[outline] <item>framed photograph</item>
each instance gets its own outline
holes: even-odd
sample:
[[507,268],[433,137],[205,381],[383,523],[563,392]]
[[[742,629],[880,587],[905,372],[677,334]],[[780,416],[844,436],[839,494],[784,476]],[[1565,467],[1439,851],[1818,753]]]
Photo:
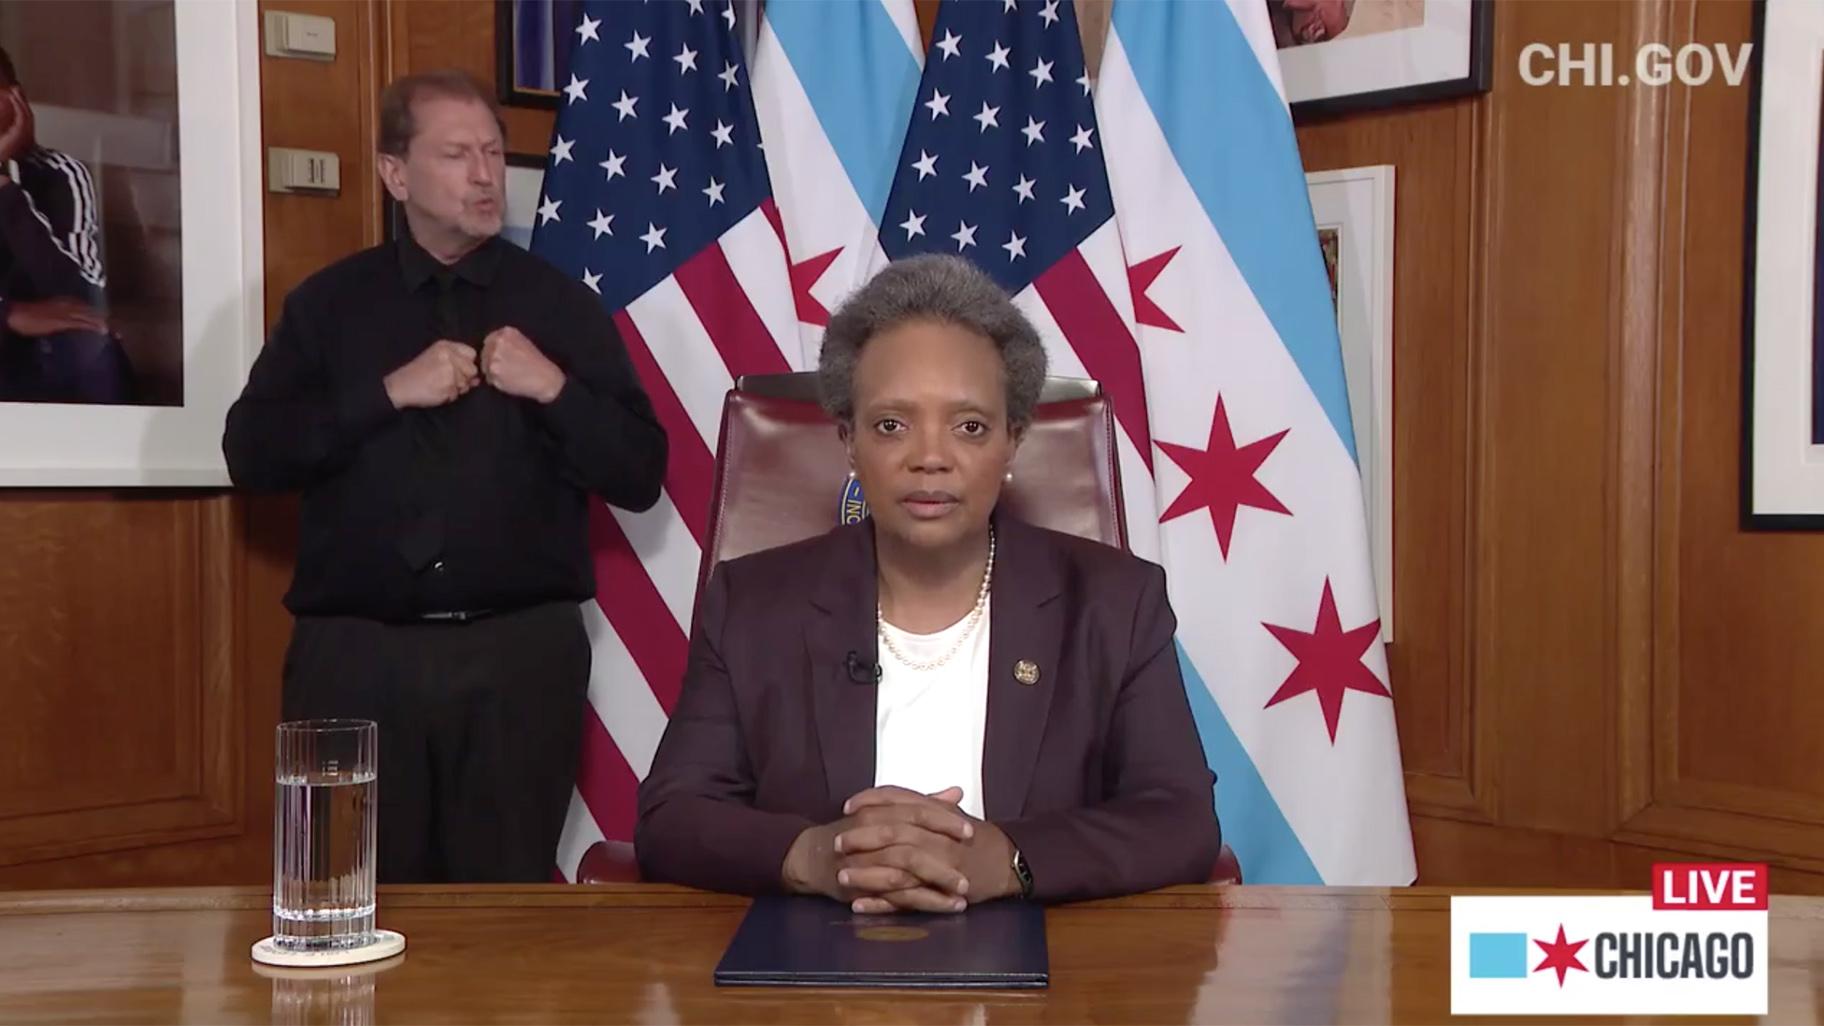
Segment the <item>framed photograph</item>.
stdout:
[[[495,0],[496,83],[500,103],[510,106],[555,109],[563,86],[568,82],[570,53],[581,38],[577,33],[583,9],[582,0]],[[748,60],[752,60],[757,43],[761,0],[728,0],[736,12],[738,33]],[[604,37],[611,29],[605,25],[598,30]]]
[[2,141],[16,195],[32,216],[6,219],[0,238],[0,437],[0,486],[220,486],[229,483],[220,445],[226,410],[237,396],[264,334],[258,15],[255,6],[181,3],[165,0],[53,4],[0,1],[0,33],[9,59],[0,65],[0,126]]
[[[542,186],[546,158],[509,152],[506,156],[506,205],[502,237],[520,247],[529,249],[537,209],[542,196]],[[385,209],[383,219],[387,239],[397,238],[405,229],[402,207],[383,192]]]
[[1307,180],[1319,242],[1330,278],[1363,485],[1363,493],[1384,642],[1394,639],[1392,345],[1395,171],[1392,166],[1382,165],[1308,173]]
[[1824,49],[1824,7],[1814,4],[1756,4],[1755,73],[1751,94],[1744,298],[1743,522],[1748,529],[1824,530],[1824,222],[1824,165],[1819,158],[1824,141],[1824,76],[1818,56]]
[[513,106],[555,109],[562,86],[567,82],[570,51],[578,39],[572,29],[579,23],[582,0],[496,0],[496,78],[500,103]]
[[1448,98],[1486,91],[1490,88],[1492,57],[1492,0],[1266,0],[1279,54],[1286,95],[1295,115],[1332,113]]

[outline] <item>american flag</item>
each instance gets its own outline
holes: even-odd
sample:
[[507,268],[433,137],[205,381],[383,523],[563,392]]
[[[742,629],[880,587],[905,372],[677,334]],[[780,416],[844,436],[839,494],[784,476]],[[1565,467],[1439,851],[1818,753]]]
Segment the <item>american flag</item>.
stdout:
[[601,295],[670,439],[665,494],[654,509],[637,515],[598,504],[591,521],[599,594],[585,609],[594,655],[581,768],[558,858],[559,871],[569,878],[586,848],[599,839],[632,840],[637,782],[647,771],[682,682],[697,572],[710,506],[714,449],[723,397],[738,375],[801,369],[797,317],[732,3],[704,0],[642,4],[603,1],[581,5],[530,248]]
[[1156,503],[1152,486],[1152,443],[1128,277],[1118,235],[1090,84],[1073,8],[1066,0],[942,3],[909,128],[880,230],[882,247],[889,258],[928,252],[959,254],[973,260],[1008,290],[1045,338],[1053,374],[1097,379],[1109,396],[1121,430],[1120,455],[1130,546],[1137,554],[1156,559]]

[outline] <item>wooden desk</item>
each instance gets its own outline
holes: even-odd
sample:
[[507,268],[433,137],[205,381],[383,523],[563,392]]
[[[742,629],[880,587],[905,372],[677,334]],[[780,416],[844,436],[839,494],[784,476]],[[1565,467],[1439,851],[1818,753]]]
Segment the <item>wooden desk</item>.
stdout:
[[[72,1022],[435,1022],[932,1023],[1441,1022],[1448,1018],[1448,891],[1421,890],[1182,887],[1133,898],[1053,909],[1047,921],[1053,982],[1049,991],[928,993],[715,988],[710,974],[745,907],[736,899],[662,886],[608,885],[593,887],[382,888],[380,924],[406,933],[409,947],[400,959],[369,974],[268,978],[254,968],[248,946],[269,931],[268,893],[257,888],[0,893],[0,1020]],[[1775,898],[1771,929],[1772,975],[1771,1022],[1816,1024],[1824,1015],[1824,898]]]

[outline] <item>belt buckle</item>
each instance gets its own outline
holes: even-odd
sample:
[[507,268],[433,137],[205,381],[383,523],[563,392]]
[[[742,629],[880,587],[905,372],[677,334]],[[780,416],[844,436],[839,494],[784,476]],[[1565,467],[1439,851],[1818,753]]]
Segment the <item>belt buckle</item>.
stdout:
[[421,614],[419,618],[426,621],[463,624],[476,620],[487,614],[487,610],[455,610],[432,612]]

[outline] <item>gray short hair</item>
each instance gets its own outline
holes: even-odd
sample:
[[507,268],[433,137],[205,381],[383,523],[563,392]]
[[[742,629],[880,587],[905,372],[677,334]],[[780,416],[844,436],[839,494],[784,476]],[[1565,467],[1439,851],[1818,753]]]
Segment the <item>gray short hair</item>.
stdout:
[[831,318],[824,334],[818,372],[822,406],[833,418],[845,424],[852,424],[854,372],[862,349],[874,337],[907,322],[930,321],[951,324],[981,334],[993,342],[1003,362],[1009,427],[1018,431],[1030,422],[1047,374],[1047,356],[1035,328],[991,277],[963,258],[933,253],[895,261],[847,298]]

